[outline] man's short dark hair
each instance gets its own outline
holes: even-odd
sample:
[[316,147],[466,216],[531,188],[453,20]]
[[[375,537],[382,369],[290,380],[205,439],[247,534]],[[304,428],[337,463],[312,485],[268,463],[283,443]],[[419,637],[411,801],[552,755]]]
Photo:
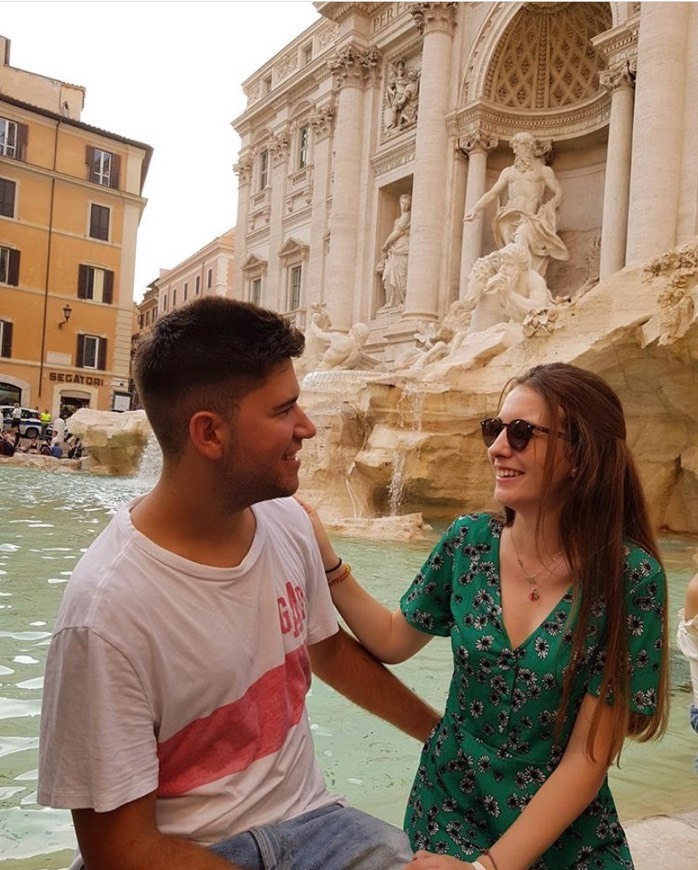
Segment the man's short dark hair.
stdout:
[[160,318],[149,333],[138,344],[133,359],[133,375],[141,401],[164,454],[173,458],[181,454],[185,445],[190,417],[199,410],[212,410],[228,414],[244,395],[262,384],[273,368],[303,353],[305,336],[282,316],[272,311],[247,303],[219,297],[206,297],[192,302]]

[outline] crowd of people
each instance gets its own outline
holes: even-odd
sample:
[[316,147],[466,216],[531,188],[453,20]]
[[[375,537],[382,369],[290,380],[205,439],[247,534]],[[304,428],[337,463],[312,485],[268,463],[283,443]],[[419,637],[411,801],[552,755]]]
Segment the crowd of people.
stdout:
[[[345,870],[527,870],[615,870],[634,866],[606,778],[626,739],[651,740],[665,732],[669,706],[667,579],[627,439],[623,409],[616,393],[597,375],[563,363],[536,366],[508,383],[496,414],[480,422],[499,512],[459,516],[444,535],[392,611],[365,591],[332,543],[313,507],[295,499],[303,442],[314,437],[316,428],[298,404],[299,388],[292,363],[303,351],[303,335],[279,315],[246,303],[210,296],[162,317],[136,350],[133,367],[138,390],[163,454],[162,474],[154,489],[123,507],[77,565],[69,581],[48,653],[41,723],[38,799],[41,804],[71,809],[79,847],[70,870],[154,868]],[[327,788],[316,759],[305,704],[312,673],[355,702],[423,743],[402,831],[352,807]],[[435,636],[451,637],[453,677],[443,714],[427,705],[384,666],[416,654]],[[698,648],[698,580],[692,581],[681,620],[682,648],[690,658]],[[338,626],[335,607],[355,636]]]
[[48,456],[58,459],[78,459],[82,457],[84,450],[81,439],[69,433],[66,426],[66,415],[62,414],[54,420],[49,410],[45,409],[40,412],[37,405],[34,410],[36,418],[40,424],[39,436],[29,437],[23,436],[21,427],[22,411],[20,404],[15,402],[9,417],[9,428],[0,430],[0,456],[13,456],[17,454],[30,454]]

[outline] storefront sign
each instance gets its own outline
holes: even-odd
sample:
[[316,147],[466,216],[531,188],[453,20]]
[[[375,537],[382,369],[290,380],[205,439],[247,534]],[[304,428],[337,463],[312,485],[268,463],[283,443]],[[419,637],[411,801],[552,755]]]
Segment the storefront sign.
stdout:
[[49,380],[63,383],[84,384],[84,385],[100,387],[104,385],[104,379],[102,378],[66,372],[48,372]]

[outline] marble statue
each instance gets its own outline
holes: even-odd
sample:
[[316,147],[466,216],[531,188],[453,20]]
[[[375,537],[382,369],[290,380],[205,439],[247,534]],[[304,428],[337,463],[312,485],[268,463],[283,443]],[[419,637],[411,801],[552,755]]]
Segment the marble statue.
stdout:
[[382,257],[376,267],[376,271],[381,274],[385,292],[385,303],[380,310],[398,309],[402,307],[405,300],[410,239],[411,199],[410,194],[404,194],[399,197],[400,215],[395,221],[392,229],[382,246]]
[[387,130],[398,130],[415,121],[417,116],[419,85],[419,71],[415,68],[406,71],[404,60],[399,59],[395,64],[389,78],[386,90],[386,101],[387,105],[385,123]]
[[[495,201],[499,203],[492,227],[498,249],[514,242],[529,252],[532,268],[543,277],[550,258],[566,260],[570,257],[567,248],[557,234],[557,210],[562,200],[562,190],[551,167],[546,166],[542,157],[543,147],[530,132],[522,132],[514,135],[511,140],[511,146],[515,156],[514,163],[502,171],[496,183],[477,202],[463,220],[472,221],[479,212]],[[552,196],[545,200],[546,191]],[[507,202],[501,204],[505,193]]]
[[359,322],[354,324],[347,334],[339,332],[326,332],[315,325],[312,331],[315,337],[325,342],[326,348],[316,367],[316,371],[325,371],[333,369],[342,370],[360,369],[367,367],[372,368],[376,364],[368,359],[363,349],[371,330],[366,323]]

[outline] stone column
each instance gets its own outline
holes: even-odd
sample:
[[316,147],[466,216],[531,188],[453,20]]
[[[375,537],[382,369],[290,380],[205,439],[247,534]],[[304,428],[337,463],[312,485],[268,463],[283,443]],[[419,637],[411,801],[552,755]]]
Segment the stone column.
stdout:
[[346,331],[353,325],[354,285],[357,268],[357,223],[359,212],[363,131],[364,89],[378,63],[379,56],[375,50],[348,45],[327,63],[339,88],[339,95],[335,125],[332,209],[330,223],[330,241],[327,286],[327,302],[333,328]]
[[410,11],[423,36],[419,106],[415,148],[416,158],[412,197],[410,247],[404,319],[435,319],[437,315],[438,286],[440,277],[443,243],[446,234],[447,198],[446,184],[448,151],[448,137],[445,119],[448,104],[452,41],[455,3],[411,3]]
[[638,47],[638,58],[635,101],[626,265],[636,265],[675,246],[679,211],[682,140],[676,129],[676,119],[684,117],[685,71],[690,4],[682,2],[666,3],[642,3]]
[[[476,130],[459,140],[459,149],[468,156],[468,169],[464,215],[467,215],[486,190],[487,153],[497,146],[498,140],[480,130]],[[463,298],[466,291],[468,278],[475,262],[482,254],[482,246],[484,214],[482,210],[473,220],[464,222],[459,286],[459,298]]]
[[283,244],[283,230],[284,205],[288,166],[289,144],[289,134],[284,130],[272,136],[268,143],[271,165],[270,170],[271,174],[269,216],[265,218],[269,225],[269,236],[268,240],[269,260],[267,281],[269,298],[271,307],[280,312],[288,311],[285,266],[278,254]]
[[628,211],[630,189],[634,92],[636,62],[625,61],[600,75],[600,84],[612,91],[604,195],[600,260],[600,280],[605,278],[624,268],[627,239]]
[[238,162],[234,164],[233,169],[238,178],[237,221],[236,225],[237,229],[235,245],[236,253],[234,260],[234,280],[233,284],[235,299],[248,300],[248,289],[245,285],[245,278],[242,267],[247,257],[247,247],[246,243],[247,223],[253,162],[250,153],[240,153]]

